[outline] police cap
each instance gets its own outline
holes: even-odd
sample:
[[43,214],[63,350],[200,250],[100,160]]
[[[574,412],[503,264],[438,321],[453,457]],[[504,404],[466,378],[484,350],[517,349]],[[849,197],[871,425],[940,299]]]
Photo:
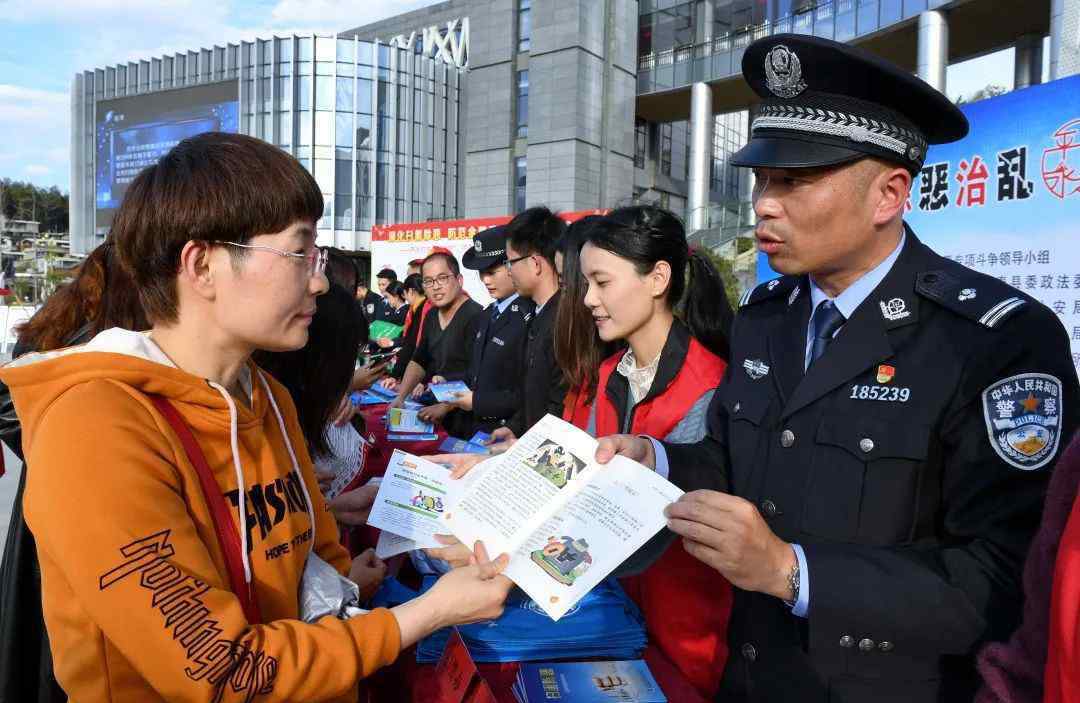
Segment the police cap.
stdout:
[[754,112],[749,143],[730,158],[735,166],[793,168],[837,165],[867,156],[875,156],[907,168],[914,173],[921,168],[929,144],[947,143],[963,138],[969,130],[966,116],[944,95],[910,73],[866,51],[841,43],[806,35],[778,34],[755,41],[746,48],[742,61],[743,76],[762,101]]
[[465,252],[462,258],[462,264],[468,269],[484,271],[496,265],[504,263],[507,259],[506,252],[506,226],[496,226],[483,230],[473,237],[473,247]]

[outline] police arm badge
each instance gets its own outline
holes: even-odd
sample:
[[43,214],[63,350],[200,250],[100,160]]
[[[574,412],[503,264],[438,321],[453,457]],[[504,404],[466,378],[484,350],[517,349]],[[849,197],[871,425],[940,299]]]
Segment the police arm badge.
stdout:
[[1061,434],[1063,387],[1059,379],[1051,375],[1036,373],[1025,373],[997,381],[982,392],[983,413],[991,445],[999,456],[1009,465],[1022,470],[1034,470],[1043,467],[1055,458]]

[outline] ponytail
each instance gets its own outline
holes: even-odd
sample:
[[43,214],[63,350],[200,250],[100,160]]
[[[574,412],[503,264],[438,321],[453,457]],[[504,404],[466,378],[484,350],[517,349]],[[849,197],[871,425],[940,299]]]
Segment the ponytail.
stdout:
[[727,297],[721,276],[709,257],[691,247],[688,260],[686,293],[682,305],[681,316],[695,338],[710,351],[726,361],[730,352],[730,337],[734,314]]

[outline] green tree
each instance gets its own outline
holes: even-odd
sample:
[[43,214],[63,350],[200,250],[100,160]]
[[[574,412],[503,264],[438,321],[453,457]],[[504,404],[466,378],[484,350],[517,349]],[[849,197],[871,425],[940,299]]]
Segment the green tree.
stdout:
[[6,179],[0,179],[3,204],[2,212],[7,219],[26,220],[38,220],[42,232],[68,232],[69,196],[54,186],[47,188],[40,188],[30,183]]
[[957,98],[956,103],[958,105],[967,104],[990,98],[997,97],[1010,91],[1006,87],[996,84],[990,84],[977,91],[970,96],[966,97],[962,95]]

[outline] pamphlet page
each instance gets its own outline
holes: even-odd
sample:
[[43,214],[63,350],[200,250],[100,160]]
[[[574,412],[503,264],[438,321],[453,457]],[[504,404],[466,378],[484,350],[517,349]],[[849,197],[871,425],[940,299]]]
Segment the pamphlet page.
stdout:
[[440,519],[447,506],[449,474],[448,468],[395,449],[386,470],[367,522],[372,526],[414,542],[410,548],[438,547],[442,545],[434,538],[434,534],[447,531]]
[[589,473],[597,469],[593,459],[597,442],[587,433],[548,414],[515,443],[509,451],[482,463],[488,469],[459,496],[444,517],[450,532],[465,544],[472,545],[477,540],[483,540],[490,556],[505,552],[513,554],[518,544],[536,529],[580,488]]
[[[506,574],[556,621],[667,523],[662,510],[682,494],[680,489],[645,467],[624,457],[616,457],[604,467],[594,461],[597,442],[588,434],[549,414],[529,431],[505,454],[483,461],[466,476],[469,486],[452,488],[454,495],[443,517],[449,530],[466,545],[482,539],[492,557],[506,551],[512,556]],[[471,475],[483,467],[481,475]]]

